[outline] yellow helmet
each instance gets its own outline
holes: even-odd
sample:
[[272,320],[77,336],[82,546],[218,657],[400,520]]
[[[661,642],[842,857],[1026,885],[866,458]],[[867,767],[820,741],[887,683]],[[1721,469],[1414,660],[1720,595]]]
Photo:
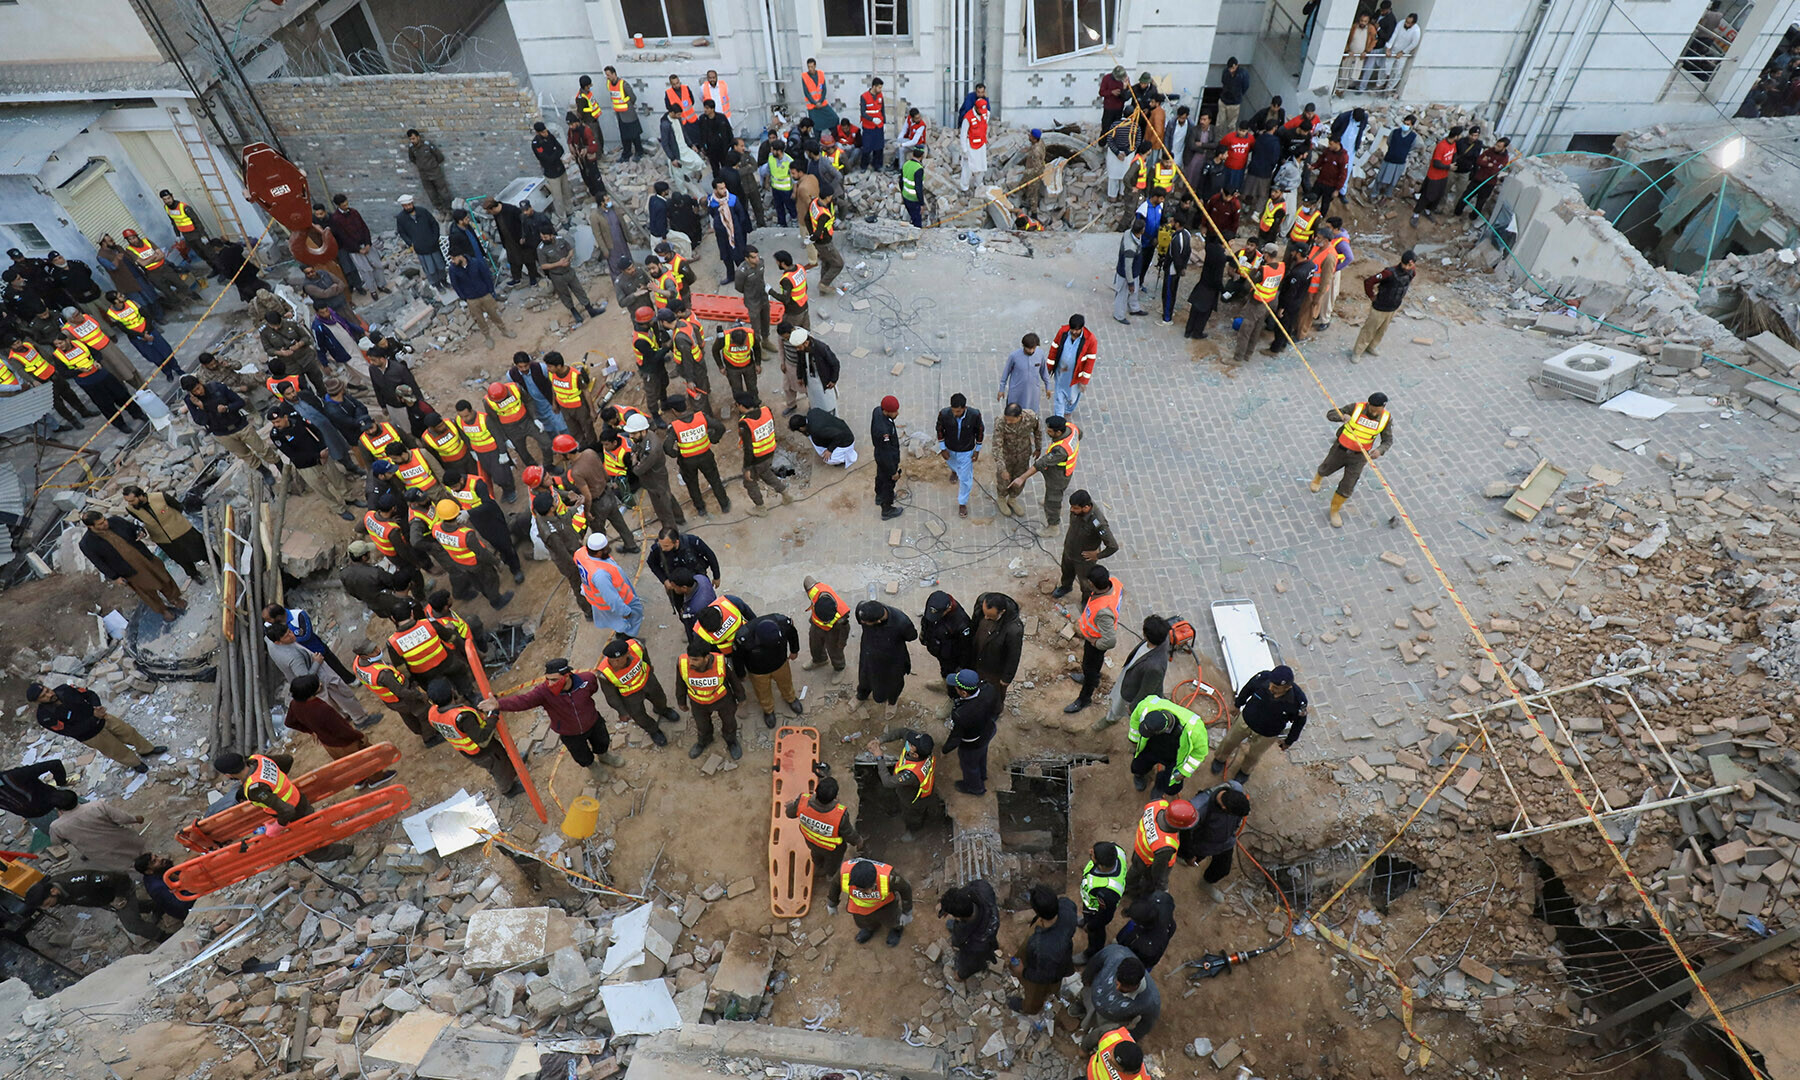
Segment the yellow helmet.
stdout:
[[457,517],[460,512],[460,505],[452,499],[442,499],[435,507],[436,516],[441,520],[448,520]]

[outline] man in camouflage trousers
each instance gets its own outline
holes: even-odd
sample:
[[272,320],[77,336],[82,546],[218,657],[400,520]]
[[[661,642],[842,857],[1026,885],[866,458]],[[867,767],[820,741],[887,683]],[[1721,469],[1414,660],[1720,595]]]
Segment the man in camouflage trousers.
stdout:
[[1009,516],[1024,516],[1017,501],[1018,491],[1012,487],[1012,481],[1026,472],[1032,461],[1042,452],[1042,430],[1036,413],[1014,402],[1007,405],[1002,418],[992,431],[992,444],[995,450],[996,487],[995,492],[1000,513]]

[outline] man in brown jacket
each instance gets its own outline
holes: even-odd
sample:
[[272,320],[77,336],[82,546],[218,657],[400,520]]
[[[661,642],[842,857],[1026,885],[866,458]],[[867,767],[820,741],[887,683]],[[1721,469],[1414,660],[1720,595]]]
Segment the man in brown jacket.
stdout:
[[203,567],[210,560],[205,539],[180,510],[178,497],[168,492],[147,493],[136,485],[127,485],[122,489],[128,513],[141,524],[148,539],[173,561],[180,565],[191,579],[197,582],[204,579]]
[[601,455],[590,447],[571,453],[556,453],[556,463],[564,467],[567,480],[582,496],[585,515],[590,529],[598,529],[617,539],[619,543],[615,550],[624,553],[638,553],[641,549],[635,538],[635,532],[623,515],[617,486],[607,474]]

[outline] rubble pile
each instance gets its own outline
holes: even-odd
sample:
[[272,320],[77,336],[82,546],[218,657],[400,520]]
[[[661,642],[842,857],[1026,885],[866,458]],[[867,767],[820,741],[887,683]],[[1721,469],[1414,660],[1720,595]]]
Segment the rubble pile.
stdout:
[[1706,272],[1706,288],[1699,299],[1702,309],[1732,326],[1745,339],[1772,330],[1790,345],[1800,340],[1800,250],[1793,248],[1777,248],[1748,255],[1730,254],[1710,264]]

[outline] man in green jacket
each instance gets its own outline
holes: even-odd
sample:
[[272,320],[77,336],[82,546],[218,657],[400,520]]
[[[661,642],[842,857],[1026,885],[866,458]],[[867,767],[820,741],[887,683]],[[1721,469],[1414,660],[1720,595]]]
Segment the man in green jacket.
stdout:
[[1196,713],[1160,696],[1148,696],[1134,708],[1128,720],[1128,736],[1134,752],[1131,769],[1137,791],[1144,791],[1154,778],[1156,796],[1178,795],[1185,780],[1196,772],[1205,761],[1208,751],[1208,737],[1205,724]]

